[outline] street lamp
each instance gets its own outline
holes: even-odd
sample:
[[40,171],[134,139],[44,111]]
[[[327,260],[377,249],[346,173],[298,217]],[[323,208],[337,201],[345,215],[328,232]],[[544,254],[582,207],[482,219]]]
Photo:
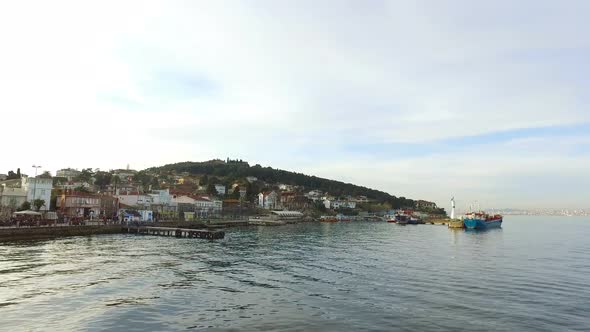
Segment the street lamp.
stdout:
[[36,185],[37,181],[36,176],[37,178],[37,172],[38,168],[40,168],[43,166],[38,166],[34,165],[31,167],[35,168],[35,172],[34,185],[33,198],[32,202],[34,206],[34,204],[36,195]]

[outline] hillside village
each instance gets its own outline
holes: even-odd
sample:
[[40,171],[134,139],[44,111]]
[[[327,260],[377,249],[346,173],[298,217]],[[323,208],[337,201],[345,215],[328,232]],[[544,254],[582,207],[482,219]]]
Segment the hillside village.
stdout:
[[[409,208],[433,214],[444,214],[444,210],[437,208],[435,203],[422,200],[415,201],[390,195],[370,189],[290,172],[262,168],[258,165],[250,167],[246,162],[229,160],[215,160],[203,163],[183,163],[137,171],[129,167],[105,171],[90,168],[82,169],[65,168],[59,170],[53,175],[48,171],[36,176],[29,176],[20,173],[20,169],[0,175],[0,217],[8,218],[14,211],[35,210],[59,218],[101,220],[132,220],[141,221],[188,220],[218,218],[240,218],[267,213],[272,210],[298,211],[312,217],[323,215],[384,215],[398,208]],[[301,185],[301,179],[309,179],[319,184]],[[294,178],[288,183],[282,182],[280,178]],[[333,190],[323,190],[319,187],[327,187]]]

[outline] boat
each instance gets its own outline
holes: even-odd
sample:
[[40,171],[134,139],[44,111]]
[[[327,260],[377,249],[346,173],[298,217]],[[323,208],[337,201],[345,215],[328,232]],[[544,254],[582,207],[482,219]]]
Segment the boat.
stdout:
[[320,222],[338,222],[338,219],[332,216],[321,216],[320,218]]
[[340,222],[348,222],[352,221],[352,218],[349,217],[341,214],[339,214],[336,216],[336,220]]
[[414,212],[410,210],[399,210],[394,216],[393,220],[388,220],[388,222],[391,222],[403,225],[410,224],[418,224],[422,223],[421,219],[413,215]]
[[395,214],[390,214],[392,215],[387,215],[385,216],[386,222],[391,223],[397,223],[396,216]]
[[486,213],[482,211],[474,212],[467,213],[463,219],[463,222],[466,229],[482,229],[497,228],[501,227],[503,220],[503,216],[498,214],[492,215]]

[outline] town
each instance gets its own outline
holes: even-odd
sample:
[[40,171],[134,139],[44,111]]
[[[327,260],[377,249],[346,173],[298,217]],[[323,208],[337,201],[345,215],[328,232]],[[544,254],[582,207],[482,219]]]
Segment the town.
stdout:
[[[128,222],[204,221],[219,220],[250,221],[256,224],[264,224],[287,220],[318,220],[338,218],[342,220],[383,220],[387,215],[395,213],[394,209],[412,209],[413,213],[423,218],[444,215],[444,209],[439,209],[435,203],[422,200],[415,201],[403,198],[394,198],[391,204],[373,197],[344,192],[334,184],[334,193],[307,186],[261,179],[253,175],[240,176],[232,175],[195,174],[187,171],[180,172],[164,168],[136,171],[128,166],[124,168],[105,171],[88,168],[84,169],[64,168],[55,172],[43,171],[31,176],[21,174],[21,168],[0,176],[0,226],[14,225],[19,215],[22,222],[18,225],[26,225],[26,220],[35,219],[37,224],[61,223],[71,225],[77,225],[89,222],[117,223]],[[209,167],[239,166],[243,168],[244,162],[228,160],[215,160],[204,163]],[[36,173],[40,166],[33,166]]]

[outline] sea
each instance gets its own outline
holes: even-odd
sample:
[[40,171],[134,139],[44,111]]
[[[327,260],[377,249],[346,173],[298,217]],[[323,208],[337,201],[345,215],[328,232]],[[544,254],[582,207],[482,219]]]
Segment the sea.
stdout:
[[578,217],[506,216],[502,228],[486,231],[449,230],[445,225],[400,225],[376,222],[310,223],[282,226],[229,228],[223,241],[123,234],[0,243],[0,331],[7,331],[335,331],[590,331],[590,218]]

